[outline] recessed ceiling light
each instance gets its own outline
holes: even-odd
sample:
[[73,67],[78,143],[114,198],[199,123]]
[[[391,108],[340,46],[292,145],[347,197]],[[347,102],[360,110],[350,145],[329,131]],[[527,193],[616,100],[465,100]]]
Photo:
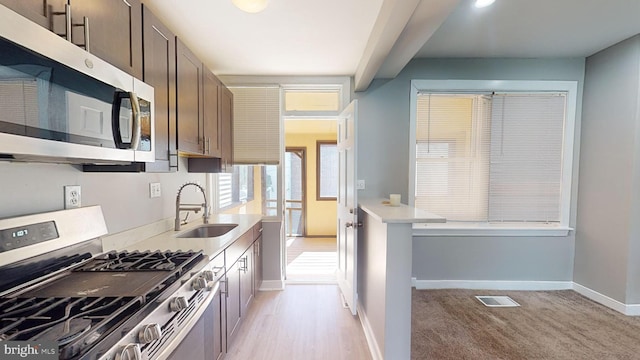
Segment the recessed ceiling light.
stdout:
[[268,0],[232,0],[232,3],[241,10],[250,13],[256,13],[260,12],[264,10],[268,4]]
[[494,3],[496,1],[494,0],[476,0],[474,5],[475,5],[476,8],[481,8],[486,7]]

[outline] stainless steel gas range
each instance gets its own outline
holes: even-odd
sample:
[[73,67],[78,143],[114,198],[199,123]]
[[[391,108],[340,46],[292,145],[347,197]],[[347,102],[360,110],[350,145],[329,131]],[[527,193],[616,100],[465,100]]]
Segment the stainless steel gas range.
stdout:
[[100,237],[108,233],[100,206],[0,219],[0,341],[54,341],[58,343],[59,359],[106,359],[125,360],[168,359],[175,348],[190,331],[207,307],[218,288],[212,272],[208,267],[208,257],[197,251],[103,252]]

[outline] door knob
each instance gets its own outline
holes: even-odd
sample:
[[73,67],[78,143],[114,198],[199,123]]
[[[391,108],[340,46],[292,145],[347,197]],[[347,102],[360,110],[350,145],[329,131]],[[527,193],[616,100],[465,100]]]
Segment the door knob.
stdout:
[[[345,225],[347,228],[355,226],[354,225],[354,223],[352,222],[347,222]],[[363,223],[361,222],[357,222],[356,226],[358,227],[362,227],[363,225]]]

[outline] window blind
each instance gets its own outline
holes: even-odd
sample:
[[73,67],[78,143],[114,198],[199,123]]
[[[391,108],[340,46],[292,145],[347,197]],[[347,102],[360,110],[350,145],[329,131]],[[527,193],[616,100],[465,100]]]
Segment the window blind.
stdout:
[[222,209],[232,205],[233,201],[232,190],[232,173],[218,173],[218,209]]
[[419,94],[417,101],[416,134],[416,183],[415,206],[444,216],[450,221],[488,222],[560,222],[561,200],[562,161],[566,94],[549,93],[527,94],[514,93],[489,95],[455,94]]
[[493,98],[491,137],[491,155],[489,201],[489,221],[560,222],[563,135],[566,100],[566,94],[496,94]]
[[233,122],[234,136],[234,164],[256,165],[265,164],[278,165],[280,158],[280,87],[229,87],[234,95],[234,118]]
[[429,94],[419,96],[417,103],[416,156],[416,184],[415,205],[450,219],[462,221],[486,221],[488,211],[487,190],[489,175],[489,128],[490,98],[480,95],[443,95]]

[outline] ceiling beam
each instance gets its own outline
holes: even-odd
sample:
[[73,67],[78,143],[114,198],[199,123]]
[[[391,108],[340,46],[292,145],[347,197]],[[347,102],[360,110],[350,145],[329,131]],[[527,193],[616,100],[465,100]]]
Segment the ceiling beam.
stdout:
[[415,10],[409,21],[383,62],[374,78],[395,78],[400,72],[424,45],[457,6],[460,0],[422,0]]
[[363,91],[367,89],[388,55],[412,16],[421,0],[383,0],[381,8],[362,56],[356,70],[355,77],[355,91]]

